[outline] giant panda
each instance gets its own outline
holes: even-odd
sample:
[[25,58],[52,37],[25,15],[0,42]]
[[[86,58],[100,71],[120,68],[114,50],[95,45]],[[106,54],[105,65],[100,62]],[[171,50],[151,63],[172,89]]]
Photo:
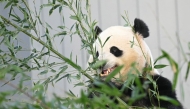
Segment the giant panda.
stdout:
[[[101,66],[97,69],[98,75],[97,75],[100,79],[100,81],[106,82],[111,87],[115,87],[120,90],[122,89],[122,96],[119,97],[128,105],[128,98],[132,97],[132,94],[135,89],[128,88],[123,86],[130,78],[129,74],[135,75],[142,85],[148,83],[148,85],[144,88],[143,86],[143,91],[145,92],[146,96],[137,100],[130,105],[140,107],[146,108],[159,107],[169,109],[183,109],[182,105],[177,99],[175,91],[172,89],[172,85],[170,81],[166,78],[160,75],[158,71],[154,67],[153,62],[153,58],[150,50],[144,39],[149,36],[149,30],[147,25],[140,19],[136,18],[134,21],[134,26],[130,26],[126,27],[122,26],[114,26],[110,27],[103,31],[98,27],[95,28],[97,38],[93,45],[93,46],[96,51],[96,58],[99,60],[105,60],[106,62]],[[174,104],[166,100],[161,99],[155,96],[150,96],[150,90],[156,90],[159,96],[164,96],[175,100],[179,104],[174,106]],[[109,81],[109,82],[105,81],[105,78],[112,73],[112,71],[118,67],[118,66],[122,66],[122,69],[113,77],[116,78]],[[101,88],[96,84],[91,83],[90,87]],[[92,54],[89,59],[89,64],[94,61]],[[93,98],[94,94],[90,93],[88,98]],[[139,85],[135,82],[133,82],[133,86]],[[156,84],[157,88],[154,88]]]

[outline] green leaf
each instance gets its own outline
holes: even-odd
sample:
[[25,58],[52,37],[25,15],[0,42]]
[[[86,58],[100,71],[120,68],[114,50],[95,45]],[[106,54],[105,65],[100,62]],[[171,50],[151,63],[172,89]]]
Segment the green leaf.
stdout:
[[55,2],[57,1],[53,0],[53,4],[55,4]]
[[159,56],[156,60],[155,59],[154,66],[157,62],[157,61],[162,59],[163,57],[164,59],[164,55]]
[[76,97],[74,93],[70,90],[68,91],[70,92],[69,95],[73,95],[71,96]]
[[162,52],[165,58],[169,61],[171,68],[174,73],[173,84],[172,85],[172,89],[175,90],[177,84],[179,72],[178,64],[177,63],[168,53],[163,50],[162,51]]
[[59,74],[58,74],[49,82],[52,82],[58,78],[59,76]]
[[179,105],[179,102],[176,100],[167,96],[159,96],[158,98],[161,100],[168,101],[166,102],[171,102],[173,104],[177,106]]
[[48,73],[48,70],[45,70],[39,73],[41,74],[38,75],[42,75]]
[[133,41],[130,41],[131,45],[131,49],[133,47],[135,43],[134,42],[134,35],[133,37]]
[[62,10],[62,6],[60,6],[59,8],[59,12],[60,14]]
[[106,84],[103,82],[98,81],[94,81],[93,85],[94,84],[96,86],[98,86],[98,88],[96,87],[94,87],[96,91],[100,92],[104,94],[107,94],[113,96],[120,96],[121,94],[121,92],[116,88],[111,87]]
[[122,15],[123,20],[126,22],[125,26],[130,26],[128,20]]
[[71,15],[70,18],[74,20],[77,20],[79,18],[77,16]]
[[156,69],[160,69],[165,67],[169,65],[165,65],[159,64],[161,65],[155,65],[154,68]]
[[11,5],[14,1],[13,0],[9,1],[5,6],[4,9],[5,9]]
[[190,71],[190,62],[189,60],[187,67],[186,75],[185,76],[185,77],[186,82]]
[[[19,73],[17,72],[22,72],[22,69],[19,67],[15,65],[10,65],[5,67],[4,67],[0,69],[0,79],[4,78],[7,72],[8,73],[12,74],[12,76],[13,78],[17,76],[16,75]],[[11,72],[13,73],[10,73]]]
[[98,68],[106,63],[106,60],[101,60],[97,61],[91,66],[93,69],[97,69]]
[[3,68],[4,69],[0,69],[0,79],[3,79],[5,76],[7,72],[7,70]]
[[36,63],[38,67],[42,67],[41,66],[38,61],[34,58],[33,58]]
[[70,60],[72,60],[73,56],[72,55],[72,51],[70,54]]
[[68,78],[70,75],[71,74],[67,74],[61,77],[57,80],[56,81],[55,83],[66,77]]
[[102,48],[103,46],[101,40],[98,36],[97,38],[101,46]]
[[21,20],[19,17],[13,14],[11,14],[9,15],[15,18],[16,19],[11,19],[17,22],[20,22]]
[[102,47],[104,47],[104,46],[108,40],[109,40],[111,36],[109,36],[105,41]]
[[51,72],[55,73],[57,71],[55,70],[51,68],[50,67],[51,71]]
[[110,81],[112,77],[113,77],[120,72],[120,71],[123,67],[124,66],[119,66],[117,67],[106,77],[105,81]]
[[75,83],[74,87],[78,86],[82,86],[86,85],[82,82],[80,82],[76,84]]
[[50,3],[51,4],[44,4],[39,7],[41,7],[40,10],[45,7],[48,7],[54,5]]
[[55,34],[54,37],[62,35],[66,35],[68,33],[66,31],[62,31],[62,32]]
[[54,6],[49,10],[49,15],[51,15],[54,10],[60,6],[60,4],[58,4]]
[[162,55],[159,57],[158,57],[154,63],[154,64],[159,60],[165,58],[167,59],[170,64],[171,68],[174,73],[173,84],[172,86],[173,90],[176,88],[178,77],[179,72],[179,68],[177,63],[166,51],[162,50]]
[[62,70],[57,74],[60,74],[64,72],[64,70],[65,72],[68,67],[66,64],[65,66],[64,66],[60,68]]
[[65,29],[65,26],[58,26],[58,28],[63,29]]
[[63,3],[65,6],[68,6],[68,3],[64,0]]
[[49,27],[50,29],[54,29],[46,22],[45,22],[47,27]]

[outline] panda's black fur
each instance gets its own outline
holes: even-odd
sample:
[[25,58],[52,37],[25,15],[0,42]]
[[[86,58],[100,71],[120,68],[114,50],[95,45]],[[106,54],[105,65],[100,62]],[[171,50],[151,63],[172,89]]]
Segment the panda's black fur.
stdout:
[[136,18],[134,21],[134,28],[133,26],[135,33],[137,32],[141,34],[144,38],[147,38],[149,35],[149,30],[147,25],[141,20]]
[[[166,78],[163,77],[159,75],[152,75],[152,80],[156,83],[157,89],[158,90],[157,93],[159,93],[159,96],[163,96],[171,98],[177,101],[178,103],[178,105],[175,105],[168,101],[157,98],[155,95],[151,95],[152,92],[149,91],[155,91],[154,85],[153,82],[150,82],[149,79],[140,77],[136,79],[140,80],[141,84],[142,85],[146,83],[148,83],[147,89],[143,89],[143,92],[138,93],[141,94],[145,93],[146,95],[146,96],[142,98],[137,100],[131,104],[131,106],[142,107],[146,108],[157,107],[169,109],[183,109],[182,105],[180,103],[177,99],[175,91],[172,90],[172,85],[170,81]],[[123,84],[111,81],[110,82],[106,82],[102,80],[100,81],[103,82],[107,84],[109,86],[113,88],[116,88],[120,90],[123,90],[122,93],[122,95],[120,97],[124,102],[128,104],[128,100],[132,95],[133,89],[132,89],[125,87],[124,90],[121,88],[123,88]],[[99,85],[95,84],[91,84],[91,87],[102,88]],[[94,94],[91,93],[89,96],[89,98],[93,98]],[[133,87],[137,87],[136,83],[134,82]],[[116,103],[119,103],[117,102],[119,101],[115,100]],[[96,95],[97,96],[99,96],[97,92]],[[111,96],[110,98],[112,98]]]
[[[146,96],[137,100],[130,105],[134,106],[148,108],[154,107],[159,107],[169,109],[183,109],[182,105],[181,104],[177,99],[176,95],[175,90],[172,89],[172,85],[170,81],[167,78],[163,77],[160,75],[155,74],[150,76],[152,78],[151,80],[146,77],[142,77],[142,76],[135,79],[135,80],[137,79],[140,81],[141,85],[145,84],[147,85],[146,88],[143,88],[143,92],[139,92],[141,93],[145,93],[146,95]],[[118,88],[116,89],[122,90],[122,94],[120,97],[127,105],[128,103],[128,98],[132,97],[133,89],[125,87],[124,88],[124,83],[119,83],[115,81],[113,81],[105,82],[104,79],[100,79],[101,82],[105,83],[109,86],[113,88]],[[133,28],[135,33],[137,33],[137,32],[143,36],[143,38],[145,38],[149,36],[149,30],[147,26],[143,21],[139,19],[135,19]],[[153,91],[155,91],[155,85],[157,86],[156,90],[160,97],[161,96],[167,97],[177,101],[178,105],[174,105],[174,104],[166,100],[159,99],[159,98],[153,95],[153,97],[150,93],[151,89]],[[97,36],[103,31],[98,27],[96,27],[95,31],[97,32],[96,36]],[[96,84],[93,83],[89,86],[91,87],[98,88],[102,88]],[[113,52],[116,54],[119,54],[115,52],[120,51],[115,49],[109,51],[112,52]],[[89,95],[89,98],[93,98],[94,95],[91,92]],[[138,86],[136,82],[135,83],[134,81],[133,86],[137,87]],[[116,103],[119,101],[115,100]],[[122,53],[119,53],[120,56]],[[143,71],[142,73],[144,73]]]

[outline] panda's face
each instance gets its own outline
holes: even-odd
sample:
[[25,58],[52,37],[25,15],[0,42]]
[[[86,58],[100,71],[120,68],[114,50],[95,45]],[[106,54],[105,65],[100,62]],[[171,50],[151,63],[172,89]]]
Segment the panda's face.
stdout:
[[[142,73],[144,66],[145,68],[147,64],[151,64],[151,54],[149,49],[145,42],[144,42],[142,34],[138,33],[139,32],[134,33],[132,28],[130,27],[117,26],[113,26],[105,30],[99,34],[98,38],[93,45],[96,51],[96,55],[99,60],[106,60],[106,61],[105,65],[99,68],[98,71],[101,77],[102,76],[106,76],[112,72],[117,66],[119,66],[123,65],[123,67],[119,73],[114,77],[119,78],[122,80],[126,80],[127,76],[127,73],[132,72],[130,73],[135,73],[137,70]],[[89,61],[90,62],[92,62],[92,55]]]

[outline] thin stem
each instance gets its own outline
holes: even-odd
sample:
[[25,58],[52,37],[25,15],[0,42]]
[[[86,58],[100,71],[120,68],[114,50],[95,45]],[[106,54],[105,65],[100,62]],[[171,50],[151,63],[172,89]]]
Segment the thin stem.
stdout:
[[131,24],[130,22],[127,14],[125,10],[125,14],[126,16],[127,22],[132,29],[136,39],[143,54],[144,58],[148,61],[143,50],[140,42],[138,37],[135,33],[134,28]]
[[22,0],[22,1],[26,7],[29,12],[29,16],[31,20],[33,28],[36,34],[38,35],[37,32],[36,28],[35,27],[35,26],[31,13],[30,9],[27,2],[25,1],[27,0]]

